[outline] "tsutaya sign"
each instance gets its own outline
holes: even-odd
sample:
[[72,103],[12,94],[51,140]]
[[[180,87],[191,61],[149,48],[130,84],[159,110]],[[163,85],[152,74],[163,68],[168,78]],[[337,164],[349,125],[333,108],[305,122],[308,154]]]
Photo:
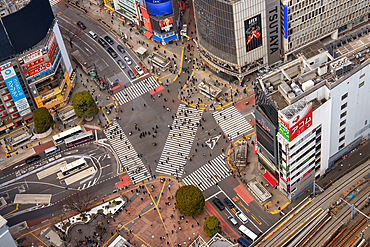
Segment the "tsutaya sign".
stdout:
[[280,0],[266,0],[266,18],[267,34],[268,56],[268,64],[270,65],[275,63],[280,60],[281,38],[281,13]]
[[286,118],[284,114],[280,111],[279,112],[278,121],[279,129],[279,133],[283,135],[288,141],[291,141],[308,128],[312,125],[312,102],[308,103],[306,107],[293,117],[289,120]]

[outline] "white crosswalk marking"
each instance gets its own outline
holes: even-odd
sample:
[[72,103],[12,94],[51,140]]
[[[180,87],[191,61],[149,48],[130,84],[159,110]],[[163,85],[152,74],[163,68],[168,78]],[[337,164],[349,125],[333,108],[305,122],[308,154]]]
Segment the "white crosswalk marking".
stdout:
[[189,107],[183,104],[180,104],[172,125],[159,161],[156,171],[160,173],[181,177],[183,172],[183,168],[186,163],[190,151],[197,131],[198,125],[202,115],[203,111]]
[[152,76],[150,77],[145,79],[121,91],[115,94],[115,96],[120,106],[121,105],[122,105],[141,96],[142,95],[159,86],[161,86],[160,85],[156,79]]
[[123,165],[133,183],[134,184],[138,183],[151,177],[149,172],[139,157],[137,153],[124,133],[119,124],[115,120],[108,128],[103,130],[108,139],[112,147],[116,153],[119,159]]
[[60,2],[62,0],[49,0],[50,5],[51,7]]
[[236,108],[233,106],[231,106],[227,108],[224,108],[213,113],[213,116],[216,121],[227,136],[231,137],[231,141],[236,141],[239,136],[247,134],[249,131],[253,131],[252,127]]
[[226,178],[231,175],[230,169],[226,166],[224,158],[225,158],[224,154],[221,154],[211,161],[199,168],[195,171],[183,179],[183,183],[187,185],[193,185],[197,187],[203,191],[207,189]]

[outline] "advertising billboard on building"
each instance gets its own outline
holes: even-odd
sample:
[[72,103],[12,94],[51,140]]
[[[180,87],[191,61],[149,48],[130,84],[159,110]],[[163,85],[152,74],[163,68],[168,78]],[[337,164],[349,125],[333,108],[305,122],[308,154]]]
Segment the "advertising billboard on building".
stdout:
[[261,14],[258,15],[249,19],[244,22],[245,26],[246,49],[247,52],[251,51],[261,46],[262,46],[262,33],[261,18]]
[[162,32],[167,32],[173,29],[173,21],[172,17],[170,17],[163,20],[160,20],[159,22],[160,28]]
[[268,56],[268,62],[269,64],[273,64],[279,61],[280,59],[281,36],[281,21],[280,0],[266,0],[266,16],[267,16],[266,20],[267,34]]
[[286,118],[284,114],[280,111],[279,112],[278,120],[279,128],[279,133],[283,135],[288,141],[291,141],[308,128],[312,125],[312,104],[311,102],[306,105],[306,107],[293,117],[289,120]]
[[17,77],[13,67],[11,63],[8,63],[1,66],[0,67],[0,71],[3,78],[4,79],[15,105],[16,106],[18,111],[20,112],[29,108],[30,108],[23,90]]
[[148,14],[155,16],[165,16],[172,13],[173,12],[172,7],[171,0],[145,0],[145,4],[147,9]]
[[152,32],[152,28],[150,20],[150,17],[146,9],[142,7],[141,6],[141,11],[144,24],[145,30],[146,28],[146,31]]

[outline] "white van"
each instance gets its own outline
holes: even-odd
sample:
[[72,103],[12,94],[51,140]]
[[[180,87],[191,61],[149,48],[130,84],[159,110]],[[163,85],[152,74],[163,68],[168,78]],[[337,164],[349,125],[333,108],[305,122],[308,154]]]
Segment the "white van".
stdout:
[[88,32],[90,36],[94,39],[98,36],[94,33],[95,32],[90,31]]
[[60,150],[59,146],[54,146],[50,148],[49,148],[44,151],[46,156],[49,156],[58,152],[60,152]]
[[236,212],[236,215],[243,224],[246,224],[248,222],[248,218],[240,211]]

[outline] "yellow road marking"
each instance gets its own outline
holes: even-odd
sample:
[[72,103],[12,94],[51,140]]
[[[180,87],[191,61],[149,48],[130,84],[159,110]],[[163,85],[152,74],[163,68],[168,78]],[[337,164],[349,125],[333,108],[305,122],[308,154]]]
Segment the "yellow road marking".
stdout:
[[[72,19],[68,17],[63,14],[62,16],[67,19],[71,21]],[[75,22],[74,22],[75,24],[77,23]]]
[[32,235],[37,239],[44,244],[46,245],[44,246],[50,247],[48,245],[35,235],[32,233],[30,234]]
[[4,217],[18,210],[18,208],[19,204],[17,204],[15,209],[12,211],[2,216]]
[[245,209],[245,210],[248,214],[250,211],[243,205],[241,201],[238,201],[238,204]]
[[238,199],[239,201],[239,197],[237,196],[235,196],[232,198],[235,203]]
[[183,46],[180,60],[180,66],[179,71],[175,78],[174,77],[173,81],[177,81],[176,80],[181,73],[182,69],[183,59],[184,52],[184,48]]
[[263,224],[252,214],[251,213],[251,217],[260,225]]

